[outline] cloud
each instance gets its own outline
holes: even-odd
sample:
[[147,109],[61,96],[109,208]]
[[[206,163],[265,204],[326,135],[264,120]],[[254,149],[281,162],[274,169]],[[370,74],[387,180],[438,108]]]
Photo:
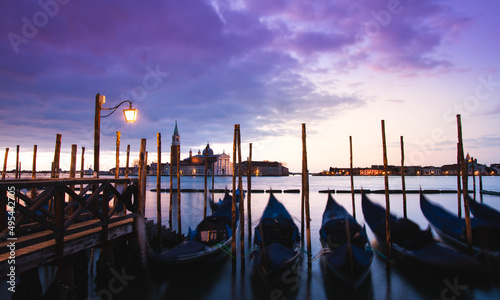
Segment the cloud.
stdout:
[[[168,1],[152,0],[147,5],[134,1],[72,1],[60,6],[54,16],[48,17],[45,25],[37,27],[37,33],[18,45],[18,54],[7,37],[11,32],[23,37],[23,17],[33,23],[34,16],[43,9],[34,1],[9,1],[0,13],[0,35],[4,37],[0,47],[0,100],[4,106],[0,114],[0,126],[11,129],[6,135],[18,136],[29,130],[30,140],[51,138],[55,132],[63,131],[75,141],[88,140],[87,134],[78,135],[92,130],[96,92],[106,95],[108,107],[115,105],[125,97],[134,101],[134,105],[139,108],[140,120],[133,129],[121,124],[110,125],[105,134],[113,135],[115,129],[125,128],[133,138],[148,136],[153,132],[166,131],[170,134],[175,118],[183,123],[183,130],[213,140],[213,136],[230,137],[233,123],[242,123],[250,136],[286,135],[289,121],[304,122],[325,120],[340,112],[365,105],[363,95],[333,92],[310,78],[310,73],[322,73],[322,82],[336,82],[340,73],[348,74],[362,68],[384,73],[409,74],[451,70],[454,63],[440,58],[439,48],[450,36],[458,33],[469,24],[470,19],[456,14],[448,5],[428,0],[401,2],[402,12],[390,15],[390,21],[380,27],[376,34],[367,35],[366,26],[378,21],[373,15],[387,9],[388,1],[303,1],[219,0]],[[150,70],[157,68],[167,76],[152,79]],[[118,117],[112,115],[113,121],[120,122]]]

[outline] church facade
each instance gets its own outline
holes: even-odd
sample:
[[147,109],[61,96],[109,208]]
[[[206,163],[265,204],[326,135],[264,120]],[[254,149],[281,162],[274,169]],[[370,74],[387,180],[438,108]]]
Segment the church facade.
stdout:
[[172,137],[171,154],[172,164],[170,168],[174,175],[177,171],[177,159],[179,162],[179,170],[182,176],[190,176],[205,175],[205,168],[207,168],[207,175],[211,176],[212,174],[218,176],[232,176],[233,163],[230,160],[230,156],[224,152],[221,154],[215,154],[208,143],[203,151],[199,150],[197,154],[194,156],[192,150],[189,151],[189,157],[182,160],[180,158],[181,149],[180,136],[176,121],[173,136]]

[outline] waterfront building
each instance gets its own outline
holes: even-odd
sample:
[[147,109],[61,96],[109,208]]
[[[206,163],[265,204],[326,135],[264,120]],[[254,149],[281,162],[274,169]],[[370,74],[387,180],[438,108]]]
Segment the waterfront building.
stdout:
[[[203,151],[199,150],[197,155],[193,155],[192,149],[190,149],[188,157],[180,161],[180,165],[179,168],[181,175],[188,175],[192,176],[203,175],[205,174],[206,159],[208,164],[207,175],[232,176],[233,163],[230,161],[230,157],[224,150],[222,154],[215,154],[208,143]],[[176,121],[173,135],[172,136],[171,154],[172,160],[172,164],[170,168],[175,173],[177,169],[177,164],[175,159],[178,154],[180,158],[180,147],[181,145],[179,132],[177,123]],[[167,174],[169,171],[167,166],[167,168]]]
[[[289,176],[289,169],[281,163],[274,161],[275,162],[267,161],[252,161],[251,164],[252,168],[251,172],[252,176]],[[248,162],[244,161],[241,165],[242,165],[242,175],[246,176],[248,168]],[[236,168],[236,172],[239,172],[238,165]]]
[[440,167],[428,166],[424,166],[422,172],[423,172],[422,175],[426,176],[430,176],[441,175],[441,169]]

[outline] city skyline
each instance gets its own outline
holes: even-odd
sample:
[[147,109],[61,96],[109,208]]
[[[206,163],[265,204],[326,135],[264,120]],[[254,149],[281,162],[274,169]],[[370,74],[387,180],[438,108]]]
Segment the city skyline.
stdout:
[[0,79],[0,127],[0,154],[9,147],[8,170],[15,166],[15,147],[20,144],[22,169],[31,169],[33,145],[38,145],[37,169],[48,170],[53,159],[56,133],[62,134],[61,168],[69,169],[71,144],[85,148],[85,166],[93,165],[94,100],[97,93],[107,96],[104,107],[112,107],[124,100],[130,100],[139,111],[137,123],[125,124],[121,111],[101,120],[101,170],[114,167],[115,132],[120,130],[122,154],[127,144],[131,144],[131,157],[138,157],[141,138],[146,138],[150,159],[156,152],[156,133],[162,133],[163,162],[168,160],[171,134],[177,119],[182,140],[181,153],[203,148],[207,141],[216,149],[232,155],[233,124],[241,124],[242,157],[248,157],[248,144],[253,143],[253,159],[285,162],[291,171],[300,170],[302,157],[301,124],[306,123],[309,170],[318,173],[328,165],[349,165],[349,135],[353,138],[354,166],[382,164],[381,120],[385,120],[389,163],[397,165],[400,159],[400,136],[404,136],[406,160],[409,165],[437,165],[455,161],[457,137],[456,114],[462,114],[464,150],[488,165],[499,162],[500,144],[500,80],[499,41],[495,38],[500,21],[496,16],[500,3],[483,0],[473,2],[459,1],[452,2],[380,0],[344,1],[292,1],[200,0],[190,1],[152,0],[146,5],[132,1],[94,1],[42,0],[38,1],[7,1],[0,13]]

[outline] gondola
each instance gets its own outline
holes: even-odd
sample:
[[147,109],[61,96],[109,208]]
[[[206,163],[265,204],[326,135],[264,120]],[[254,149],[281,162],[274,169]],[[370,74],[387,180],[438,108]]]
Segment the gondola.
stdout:
[[[210,207],[212,211],[213,212],[217,210],[220,206],[223,200],[219,199],[219,201],[217,202],[214,201],[214,199],[210,199],[209,201]],[[236,191],[236,203],[239,203],[239,194],[240,196],[239,187]],[[243,191],[243,198],[245,197],[245,193]],[[227,194],[227,189],[226,192]]]
[[232,237],[231,229],[232,225],[232,197],[227,191],[224,198],[219,208],[212,215],[205,218],[199,223],[194,231],[190,231],[187,238],[178,246],[168,250],[158,255],[150,253],[150,266],[154,269],[174,275],[191,272],[194,268],[198,269],[210,266],[223,259],[229,256],[228,252],[230,248]]
[[266,283],[270,286],[276,285],[281,283],[284,272],[288,271],[292,272],[295,268],[300,260],[300,233],[291,216],[284,206],[271,194],[267,205],[264,210],[261,218],[255,229],[254,242],[254,250],[251,254],[254,270],[262,279]]
[[358,288],[363,282],[368,275],[373,258],[373,253],[368,240],[365,227],[360,225],[345,209],[344,207],[337,203],[329,192],[327,204],[322,219],[322,226],[320,230],[320,240],[325,253],[322,257],[323,263],[346,285],[352,288]]
[[[466,240],[466,230],[465,219],[460,218],[438,205],[431,203],[425,196],[421,194],[420,199],[420,206],[423,213],[442,240],[446,243],[466,253],[468,252],[468,248]],[[487,256],[493,258],[496,262],[500,262],[500,230],[494,228],[484,221],[477,218],[471,218],[471,223],[473,250],[473,254],[479,257]]]
[[[390,259],[419,268],[432,269],[437,271],[459,273],[463,274],[468,273],[475,273],[481,270],[481,266],[478,262],[464,254],[433,239],[431,229],[421,230],[419,226],[410,220],[402,218],[398,218],[391,214],[389,223],[391,238],[391,255]],[[386,240],[386,212],[383,207],[370,201],[366,195],[362,193],[362,207],[365,220],[373,232],[381,248],[387,251]]]
[[496,210],[485,204],[479,203],[469,198],[470,209],[474,217],[482,221],[492,227],[500,230],[500,212]]

